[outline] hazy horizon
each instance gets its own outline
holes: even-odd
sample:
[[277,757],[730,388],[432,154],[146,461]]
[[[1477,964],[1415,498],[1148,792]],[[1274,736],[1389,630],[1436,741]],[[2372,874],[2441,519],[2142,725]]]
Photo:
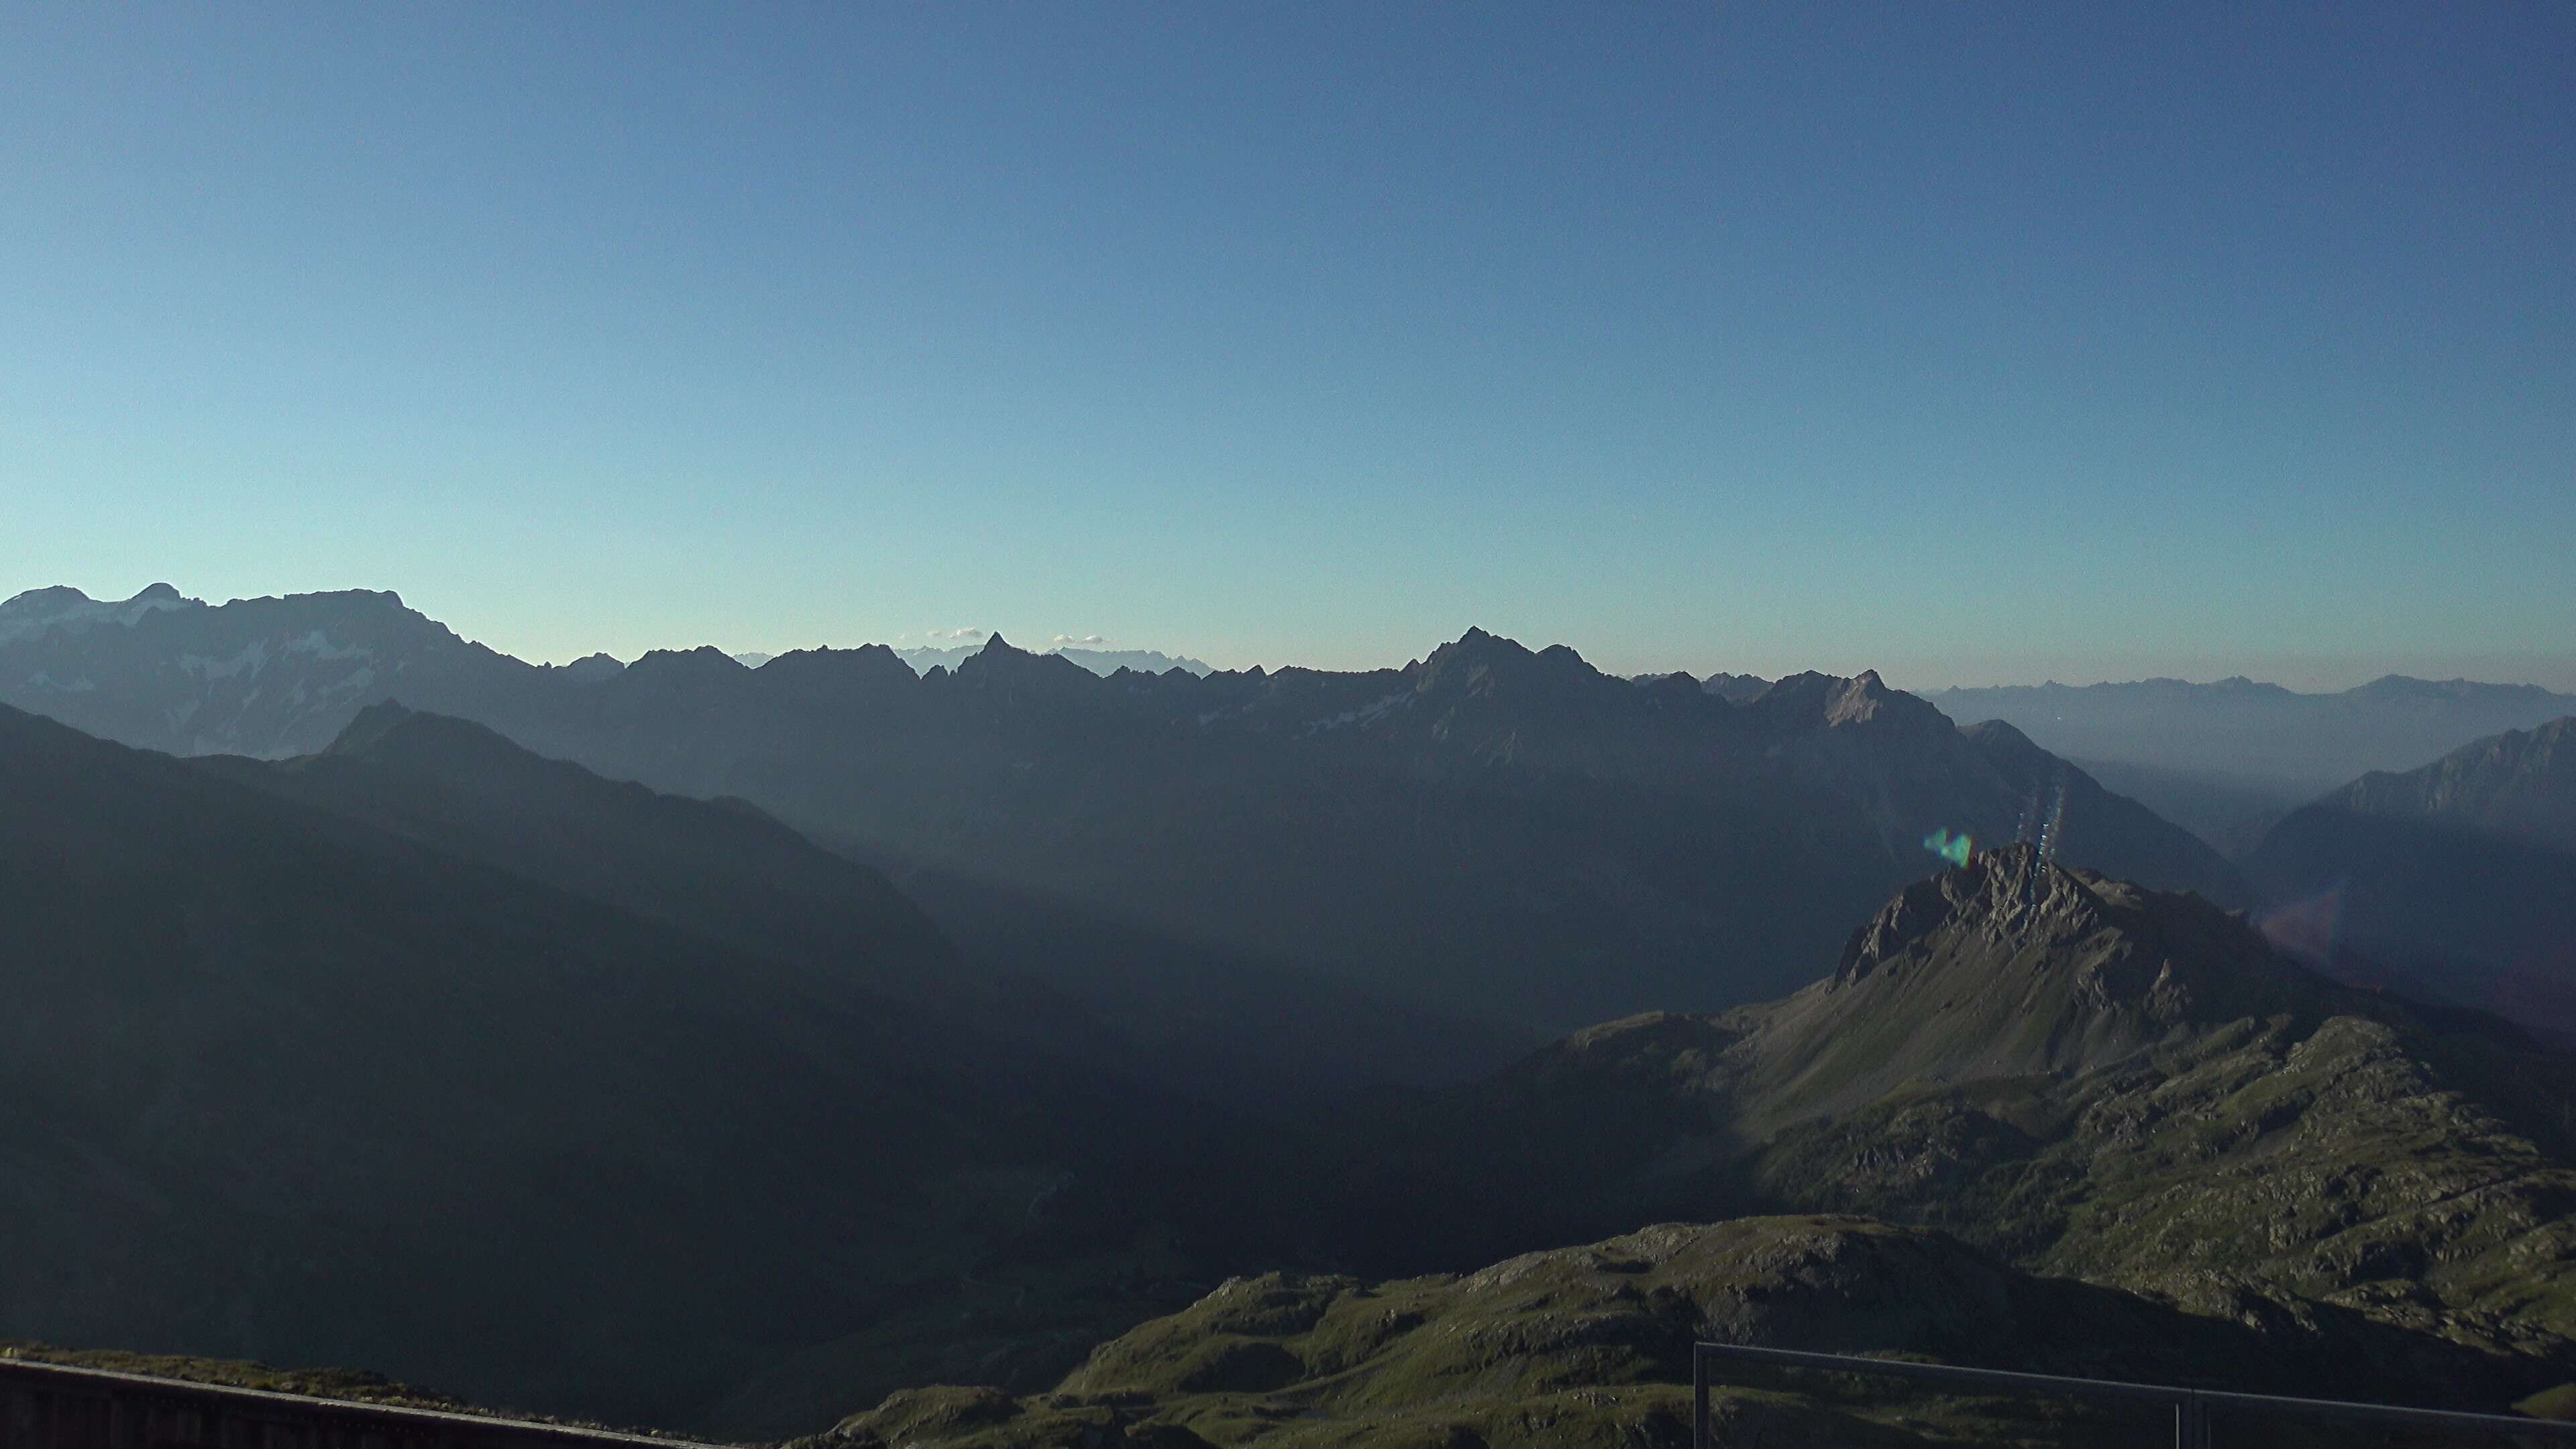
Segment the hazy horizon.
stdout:
[[[1605,672],[1628,676],[1682,671],[1703,677],[1720,672],[1774,678],[1811,669],[1847,677],[1874,669],[1892,686],[1915,692],[2055,683],[2075,686],[2176,678],[2202,684],[2240,676],[2306,693],[2340,691],[2391,675],[2502,684],[2528,684],[2563,693],[2576,693],[2576,664],[2539,657],[2428,656],[2430,664],[2412,668],[2383,659],[2238,656],[2230,667],[2160,667],[2177,661],[2144,661],[2122,673],[2103,660],[2034,661],[2028,671],[1946,676],[1930,672],[1909,675],[1874,662],[1821,661],[1786,651],[1706,663],[1626,662],[1601,656],[1578,639],[1487,629],[1535,649],[1563,643]],[[997,632],[1015,647],[1037,652],[1064,649],[1155,652],[1203,662],[1218,670],[1295,667],[1342,670],[1400,667],[1481,624],[1469,621],[1417,644],[1409,654],[1331,662],[1299,657],[1251,658],[1179,647],[1160,639],[1125,639],[967,626],[862,634],[779,644],[731,642],[711,637],[667,640],[629,649],[575,647],[549,654],[514,649],[506,640],[476,635],[398,586],[337,584],[282,592],[300,594],[365,588],[396,593],[411,607],[474,641],[532,663],[562,665],[603,652],[629,664],[647,652],[714,647],[729,655],[777,655],[814,647],[851,648],[880,643],[899,650],[977,648]],[[221,595],[158,576],[129,588],[107,592],[62,579],[0,593],[1,601],[38,588],[70,586],[99,601],[122,601],[156,584],[167,583],[186,596],[215,604],[267,595]]]
[[163,577],[210,598],[356,585],[393,588],[467,635],[535,660],[689,643],[768,651],[981,625],[1248,663],[1364,667],[1414,656],[1469,625],[1568,644],[1616,672],[1875,668],[1906,685],[2239,674],[2325,688],[2391,671],[2576,685],[2576,273],[2563,158],[2576,152],[2576,9],[2528,7],[1763,9],[923,10],[331,10],[256,5],[116,11],[34,5],[0,14],[0,126],[32,143],[0,155],[14,284],[0,300],[0,429],[20,577],[114,594]]

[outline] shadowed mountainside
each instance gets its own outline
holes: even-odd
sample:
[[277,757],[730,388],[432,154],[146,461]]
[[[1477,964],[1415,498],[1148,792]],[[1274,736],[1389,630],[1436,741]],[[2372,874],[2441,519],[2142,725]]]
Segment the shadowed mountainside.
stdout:
[[2565,1039],[2576,1039],[2576,716],[2474,742],[2419,770],[2363,777],[2286,817],[2247,862],[2267,901],[2266,928],[2283,945],[2337,973],[2389,976],[2422,992],[2493,1009]]
[[[212,767],[129,750],[8,710],[0,714],[0,916],[13,924],[0,969],[12,1006],[0,1031],[0,1227],[18,1247],[0,1267],[0,1331],[66,1343],[374,1367],[474,1397],[630,1422],[682,1423],[798,1347],[872,1333],[885,1386],[958,1370],[958,1312],[979,1317],[1041,1376],[1187,1288],[1191,1223],[1225,1222],[1199,1143],[1216,1118],[879,989],[888,985],[933,1001],[954,958],[884,881],[728,807],[657,799],[536,761],[496,826],[474,800],[417,795],[383,824],[292,796],[352,793],[406,749],[488,751],[497,743],[454,723],[385,712],[337,756],[251,786],[240,761]],[[752,871],[779,866],[781,937],[703,901],[610,904],[625,886],[577,880],[591,827],[619,822],[626,864],[685,877],[657,852],[692,830]],[[521,843],[526,876],[462,852],[478,842]]]
[[744,801],[696,801],[601,778],[575,764],[538,757],[481,725],[387,703],[367,707],[322,753],[273,763],[231,756],[202,757],[197,766],[464,858],[482,861],[632,915],[776,959],[806,963],[840,981],[914,1002],[990,1006],[991,984],[966,978],[963,963],[921,910],[876,871],[813,844]]
[[1468,1079],[1516,1057],[1536,1041],[1436,1015],[1324,975],[1173,938],[1037,894],[905,862],[854,863],[864,850],[827,851],[743,800],[670,797],[530,753],[482,726],[389,703],[368,707],[325,752],[276,763],[213,755],[192,762],[231,778],[627,912],[975,1022],[980,1033],[1235,1108],[1277,1111],[1378,1082],[1422,1085]]
[[[2492,1019],[2340,987],[2281,958],[2237,915],[2003,849],[1902,889],[1848,938],[1830,976],[1783,1000],[1707,1016],[1649,1015],[1593,1027],[1466,1088],[1378,1090],[1310,1121],[1250,1131],[1113,1074],[1123,1041],[1183,1051],[1094,998],[1049,1012],[961,959],[890,883],[745,806],[664,797],[529,754],[482,727],[385,705],[311,759],[172,761],[0,713],[0,906],[26,925],[11,956],[0,1227],[26,1248],[0,1276],[6,1330],[60,1341],[371,1366],[487,1400],[768,1436],[808,1429],[901,1385],[964,1380],[998,1387],[898,1397],[843,1436],[1004,1431],[1036,1444],[1089,1425],[1236,1440],[1294,1401],[1319,1406],[1316,1431],[1386,1417],[1647,1432],[1677,1340],[1736,1321],[1723,1305],[1812,1299],[1817,1333],[1848,1339],[1908,1277],[1843,1272],[1894,1251],[1987,1306],[1889,1329],[1881,1346],[1933,1351],[1986,1334],[2012,1362],[2069,1363],[2132,1331],[2185,1367],[2491,1406],[2570,1379],[2569,1065]],[[1857,781],[1894,817],[1942,776],[2020,747],[2005,730],[1951,731],[1922,705],[1865,681],[1791,681],[1749,725],[1797,742],[1810,726],[1929,736],[1943,750],[1873,748],[1866,733],[1782,751],[1788,778]],[[1479,1297],[1476,1283],[1276,1279],[1322,1306],[1266,1347],[1215,1323],[1140,1331],[1037,1400],[1094,1345],[1195,1296],[1212,1264],[1413,1279],[1531,1253],[1542,1302]],[[1534,754],[1597,747],[1600,732],[1487,713],[1493,674],[1471,675],[1434,732]],[[1660,1221],[1857,1212],[1891,1223],[1673,1228],[1597,1249],[1633,1269],[1554,1250]],[[2068,1330],[2048,1346],[1991,1313],[2057,1301]],[[1350,1313],[1447,1324],[1441,1333],[1344,1341]],[[1703,1237],[1788,1274],[1715,1279]],[[1398,1410],[1472,1368],[1484,1396]],[[1167,985],[1145,979],[1134,1000],[1170,1013]],[[1620,1279],[1661,1307],[1633,1322]]]
[[1442,1016],[1476,1015],[1510,1030],[1551,1032],[1646,1007],[1714,1008],[1791,989],[1885,891],[1920,870],[1933,832],[2005,840],[2054,818],[2065,857],[2238,903],[2244,884],[2215,852],[2015,735],[1957,730],[1938,712],[1876,679],[1795,675],[1737,704],[1684,677],[1638,682],[1604,676],[1563,646],[1533,651],[1474,629],[1404,669],[1096,676],[1064,657],[1026,654],[997,637],[957,667],[918,675],[884,647],[787,653],[750,670],[713,649],[649,655],[626,668],[535,669],[462,640],[386,595],[344,594],[147,611],[128,623],[40,630],[0,645],[0,697],[113,739],[185,753],[306,754],[322,750],[367,703],[388,699],[477,721],[540,753],[682,795],[746,798],[809,834],[868,856],[1066,902],[1161,936],[1344,977]]

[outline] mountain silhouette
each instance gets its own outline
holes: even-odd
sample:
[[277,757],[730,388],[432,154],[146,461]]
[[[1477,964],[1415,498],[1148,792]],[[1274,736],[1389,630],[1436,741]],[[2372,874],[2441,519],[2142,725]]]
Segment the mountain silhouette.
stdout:
[[[386,700],[473,720],[536,752],[678,795],[744,798],[832,848],[1063,900],[1170,938],[1322,972],[1436,1014],[1549,1034],[1646,1007],[1714,1008],[1794,988],[1870,903],[1935,859],[1928,841],[2013,839],[2050,820],[2063,857],[2239,905],[2250,897],[2235,870],[2198,841],[2021,738],[1959,731],[1937,710],[1875,677],[1792,676],[1739,705],[1684,678],[1639,682],[1602,674],[1565,646],[1535,650],[1476,628],[1400,670],[1093,673],[994,636],[955,667],[917,676],[889,649],[796,651],[750,669],[715,649],[652,652],[622,668],[537,669],[462,640],[384,594],[350,594],[155,612],[119,628],[51,632],[0,647],[0,696],[114,740],[181,753],[316,754],[369,704]],[[35,675],[86,682],[78,693],[23,683]]]

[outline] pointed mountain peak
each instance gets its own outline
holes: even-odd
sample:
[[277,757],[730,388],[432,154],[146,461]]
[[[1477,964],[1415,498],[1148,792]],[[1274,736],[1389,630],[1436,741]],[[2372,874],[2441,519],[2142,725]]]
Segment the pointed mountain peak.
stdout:
[[1927,938],[1958,928],[1992,927],[2016,940],[2041,927],[2093,921],[2102,898],[2074,873],[2041,858],[2035,846],[2017,842],[1973,853],[1965,864],[1915,882],[1890,899],[1872,919],[1854,932],[1831,979],[1840,987],[1858,983]]
[[622,677],[636,681],[680,680],[698,681],[746,677],[751,671],[721,650],[710,644],[686,650],[656,650],[648,652],[626,668]]
[[2194,895],[2156,892],[2043,859],[2033,847],[2018,844],[1975,853],[1969,862],[1906,886],[1853,935],[1834,973],[1779,1005],[1767,1024],[1774,1101],[1759,1129],[1772,1132],[1792,1120],[1849,1109],[1900,1088],[2098,1071],[2146,1050],[2249,1019],[2385,1013],[2389,1006],[2338,988],[2277,955],[2245,921]]
[[1909,728],[1948,727],[1949,720],[1925,700],[1886,685],[1874,669],[1849,678],[1809,671],[1780,679],[1748,702],[1749,707],[1793,730],[1895,725]]
[[1841,683],[1829,693],[1825,713],[1825,722],[1829,727],[1847,724],[1865,723],[1898,706],[1896,701],[1911,698],[1887,687],[1875,670],[1865,670],[1861,674]]
[[1475,694],[1488,694],[1498,687],[1515,688],[1531,685],[1546,688],[1578,686],[1591,681],[1625,685],[1595,670],[1575,650],[1560,644],[1533,652],[1515,640],[1472,627],[1454,641],[1442,645],[1410,670],[1418,675],[1417,689],[1425,692],[1459,688]]
[[1735,704],[1742,704],[1756,698],[1771,686],[1771,682],[1755,675],[1718,672],[1710,675],[1700,682],[1704,691]]
[[923,678],[890,647],[880,644],[867,644],[851,649],[818,648],[792,651],[774,657],[758,667],[760,681],[772,691],[798,692],[817,699],[846,697],[846,690],[907,690]]
[[1057,691],[1069,691],[1100,682],[1101,678],[1079,664],[1055,654],[1037,654],[1017,648],[996,632],[981,649],[958,663],[954,677],[963,684],[988,683],[1031,684]]
[[[2160,892],[2048,860],[2026,842],[1976,851],[1966,863],[1906,886],[1853,935],[1833,975],[1818,989],[1901,1004],[1935,987],[2000,1034],[2023,1029],[2024,1045],[2045,1048],[2057,1070],[2071,1049],[2097,1062],[2115,1038],[2134,1046],[2185,1020],[2204,1024],[2285,1009],[2326,1009],[2336,989],[2276,954],[2246,920],[2194,894]],[[2055,1022],[2039,1039],[2031,1021]]]
[[1475,663],[1489,663],[1499,660],[1531,658],[1533,653],[1516,641],[1471,626],[1457,640],[1441,645],[1430,657],[1433,662],[1446,658]]

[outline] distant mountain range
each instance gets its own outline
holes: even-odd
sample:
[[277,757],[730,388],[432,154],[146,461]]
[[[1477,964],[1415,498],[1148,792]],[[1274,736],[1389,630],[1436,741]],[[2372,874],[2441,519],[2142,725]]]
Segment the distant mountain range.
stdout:
[[2251,850],[2271,823],[2295,807],[2368,772],[2412,769],[2478,738],[2576,713],[2576,697],[2531,686],[2391,677],[2337,693],[2306,694],[2241,678],[2205,684],[2166,679],[2075,687],[2056,684],[1936,691],[1925,696],[1956,720],[2007,720],[2047,749],[2077,761],[2111,787],[2130,794],[2235,856]]
[[0,699],[121,742],[179,753],[284,757],[322,751],[366,705],[385,700],[482,722],[526,748],[678,794],[744,797],[835,848],[902,870],[985,880],[998,892],[1047,895],[1175,939],[1348,979],[1437,1012],[1545,1033],[1652,1006],[1718,1007],[1794,987],[1855,914],[1958,844],[2047,832],[2065,858],[2238,905],[2251,900],[2240,875],[2202,843],[2001,725],[1962,732],[1936,709],[1877,680],[1794,675],[1737,704],[1688,679],[1634,682],[1601,674],[1561,645],[1538,652],[1475,630],[1401,670],[1095,674],[1065,657],[1025,653],[997,637],[955,667],[921,675],[884,647],[793,652],[750,670],[714,649],[650,654],[628,666],[534,667],[465,641],[386,594],[349,593],[151,611],[115,628],[48,628],[0,644]]
[[1756,676],[1731,674],[1721,672],[1700,678],[1683,673],[1637,676],[1637,683],[1653,684],[1667,679],[1690,681],[1707,692],[1735,703],[1744,703],[1759,695],[1769,688],[1771,681]]
[[[1105,678],[1124,668],[1150,674],[1160,674],[1176,668],[1201,677],[1214,671],[1202,661],[1145,650],[1107,650],[1068,646],[1053,646],[1041,652],[1071,661]],[[963,645],[944,648],[915,648],[895,650],[896,655],[924,675],[932,668],[955,669],[984,646]]]
[[[1164,1023],[1172,1052],[1206,1051],[1296,994],[1309,1048],[1244,1058],[1243,1105],[1364,1079],[1388,1057],[1356,1023],[1404,1020],[1425,1070],[1475,1071],[1523,1039],[1646,1008],[1711,1009],[1792,989],[1849,918],[1946,851],[2051,831],[2058,855],[2120,876],[2282,915],[2348,879],[2379,883],[2333,896],[2349,920],[2337,972],[2497,1006],[2552,1030],[2576,1020],[2576,966],[2560,953],[2558,847],[2506,840],[2453,889],[2404,888],[2301,836],[2336,805],[2308,812],[2264,854],[2260,890],[2213,850],[2003,721],[1958,728],[1933,705],[1864,677],[1612,679],[1561,647],[1535,652],[1475,630],[1401,670],[1097,674],[996,640],[925,677],[884,648],[795,652],[750,670],[712,649],[535,667],[465,641],[386,594],[360,592],[199,605],[160,585],[122,604],[46,589],[0,605],[0,700],[121,742],[178,753],[288,757],[324,751],[366,706],[386,700],[480,721],[524,747],[681,795],[739,797],[905,881],[985,970],[1069,990],[1091,1012],[1116,991]],[[2087,725],[2093,747],[2152,743],[2200,759],[2236,740],[2256,764],[2230,777],[2101,766],[2152,785],[2255,792],[2230,841],[2247,856],[2302,801],[2277,797],[2296,741],[2314,737],[2325,757],[2547,705],[2541,690],[2392,680],[2326,697],[2234,682],[1944,693],[1952,709],[1996,698]],[[2388,846],[2414,878],[2442,879],[2418,845]],[[1204,994],[1217,981],[1263,983],[1223,1004]],[[1182,982],[1195,982],[1198,1014],[1172,1013]],[[2451,819],[2438,827],[2459,840],[2493,834]]]
[[[1070,660],[1104,677],[1126,668],[1145,673],[1161,673],[1177,667],[1196,676],[1211,673],[1211,667],[1198,660],[1142,650],[1102,650],[1058,645],[1044,651]],[[895,654],[921,674],[935,668],[953,669],[981,648],[979,644],[941,648],[920,647],[894,650]],[[736,662],[757,669],[777,656],[769,653],[751,652],[730,655]]]

